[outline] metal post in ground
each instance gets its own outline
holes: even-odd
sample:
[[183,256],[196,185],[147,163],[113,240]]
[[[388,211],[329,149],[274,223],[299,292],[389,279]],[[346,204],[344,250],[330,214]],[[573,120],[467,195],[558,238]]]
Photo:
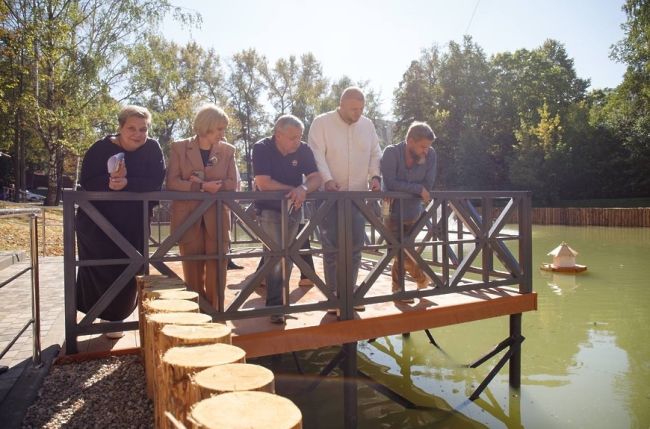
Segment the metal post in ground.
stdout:
[[37,367],[42,365],[41,353],[40,330],[40,292],[39,275],[38,246],[38,219],[37,214],[30,214],[30,247],[32,291],[32,312],[33,334],[33,365]]

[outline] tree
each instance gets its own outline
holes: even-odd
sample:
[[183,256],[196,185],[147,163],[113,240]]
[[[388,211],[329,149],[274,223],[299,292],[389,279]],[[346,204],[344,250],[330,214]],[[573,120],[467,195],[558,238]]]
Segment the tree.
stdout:
[[266,114],[262,102],[266,86],[263,78],[266,73],[267,61],[265,57],[259,54],[253,49],[238,52],[233,56],[229,66],[230,73],[225,88],[231,106],[240,125],[240,129],[236,139],[239,146],[243,146],[246,169],[246,174],[242,178],[248,182],[248,190],[252,190],[252,146],[263,134],[266,130]]
[[274,108],[276,117],[285,114],[290,113],[301,119],[305,125],[305,135],[307,135],[312,121],[318,112],[318,108],[327,86],[327,80],[323,78],[321,65],[311,53],[301,55],[299,63],[294,55],[286,59],[279,59],[273,69],[268,69],[263,72],[268,90],[267,95],[271,104]]
[[520,129],[515,132],[518,142],[514,149],[514,158],[510,168],[511,180],[519,188],[533,191],[535,201],[543,203],[551,203],[558,199],[562,184],[559,179],[565,166],[566,147],[563,142],[561,122],[558,114],[552,116],[549,111],[548,106],[545,102],[538,112],[540,120],[536,123],[531,123],[522,116]]
[[287,59],[279,58],[272,69],[266,67],[260,70],[264,77],[267,86],[269,99],[278,116],[291,113],[295,96],[297,91],[297,86],[299,71],[299,66],[296,60],[296,57],[292,55]]
[[133,101],[146,107],[152,112],[154,135],[158,137],[162,147],[166,150],[173,139],[185,135],[193,135],[192,120],[195,107],[201,103],[211,101],[224,106],[225,96],[223,92],[224,76],[221,70],[219,58],[212,49],[206,51],[193,41],[184,46],[168,41],[157,35],[149,35],[145,43],[136,45],[129,50],[128,80],[132,93],[130,97]]
[[354,82],[349,76],[344,76],[331,83],[328,94],[321,99],[320,108],[321,113],[334,110],[339,106],[340,98],[344,90],[351,86],[356,86],[360,88],[364,94],[365,98],[365,103],[363,115],[374,122],[383,118],[380,106],[380,94],[372,88],[369,81],[360,81]]
[[432,126],[438,138],[435,144],[439,160],[437,186],[442,187],[458,186],[467,187],[480,184],[484,187],[492,183],[489,141],[490,135],[488,126],[493,111],[491,67],[483,52],[469,37],[465,37],[462,45],[454,42],[449,43],[447,52],[441,53],[440,49],[436,46],[422,52],[419,60],[412,62],[394,94],[394,110],[397,121],[398,134],[403,135],[412,121],[416,120],[425,121]]
[[[85,0],[72,2],[63,0],[15,0],[3,2],[8,11],[2,23],[3,27],[16,35],[11,46],[17,53],[23,48],[21,62],[27,83],[20,95],[24,124],[37,137],[47,153],[48,192],[45,204],[54,205],[59,201],[64,157],[68,152],[79,153],[94,134],[93,123],[103,121],[107,111],[117,107],[110,94],[111,86],[117,85],[125,74],[124,48],[157,25],[163,16],[174,9],[167,0]],[[191,19],[188,15],[180,14],[181,19]]]
[[603,125],[616,134],[629,153],[628,166],[626,173],[628,180],[627,186],[633,189],[636,195],[650,195],[650,176],[646,173],[650,163],[650,4],[645,0],[627,0],[622,7],[627,16],[626,22],[622,25],[626,37],[612,48],[611,57],[628,65],[623,81],[609,97],[604,110]]
[[321,100],[324,96],[327,88],[328,82],[323,76],[322,66],[311,52],[301,56],[300,72],[297,83],[297,88],[292,106],[292,113],[301,119],[305,125],[305,136],[307,135],[314,118],[319,114],[318,107]]
[[447,52],[443,55],[439,75],[440,95],[437,108],[448,113],[444,134],[445,139],[439,145],[444,165],[441,169],[441,182],[464,188],[480,186],[480,188],[493,188],[494,169],[491,160],[492,122],[494,111],[493,76],[491,67],[483,51],[469,36],[465,36],[461,45],[450,41]]

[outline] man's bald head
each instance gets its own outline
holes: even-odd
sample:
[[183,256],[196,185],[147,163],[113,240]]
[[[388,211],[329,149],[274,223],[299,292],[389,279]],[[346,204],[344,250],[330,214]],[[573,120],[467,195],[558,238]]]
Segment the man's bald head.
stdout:
[[365,96],[359,87],[348,87],[343,92],[340,98],[340,102],[338,110],[339,114],[343,121],[348,124],[352,124],[358,121],[362,115],[365,104]]
[[348,99],[352,99],[361,101],[365,103],[365,96],[363,92],[359,87],[352,86],[345,89],[342,93],[340,99],[340,103]]

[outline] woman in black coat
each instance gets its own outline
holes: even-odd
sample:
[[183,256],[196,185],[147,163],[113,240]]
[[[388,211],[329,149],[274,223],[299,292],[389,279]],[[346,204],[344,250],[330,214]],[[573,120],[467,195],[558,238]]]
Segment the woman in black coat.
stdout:
[[[118,115],[119,133],[107,136],[93,144],[85,154],[81,171],[80,184],[83,191],[127,192],[141,192],[160,191],[165,175],[165,165],[162,151],[157,141],[147,137],[152,117],[147,109],[137,106],[125,106]],[[99,211],[139,252],[143,252],[145,235],[142,216],[142,203],[137,201],[97,201],[92,203]],[[113,259],[126,258],[124,253],[95,223],[83,210],[78,209],[76,225],[79,260]],[[127,265],[96,266],[78,267],[76,290],[78,311],[87,313],[125,269]],[[136,306],[136,291],[135,278],[131,278],[125,286],[99,317],[111,321],[122,321],[133,312]],[[109,158],[117,155],[109,165]],[[152,204],[148,210],[151,217]]]

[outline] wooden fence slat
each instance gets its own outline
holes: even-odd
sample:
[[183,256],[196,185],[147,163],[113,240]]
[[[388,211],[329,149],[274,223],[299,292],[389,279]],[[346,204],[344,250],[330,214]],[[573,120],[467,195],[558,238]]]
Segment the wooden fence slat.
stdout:
[[[532,224],[541,225],[596,226],[637,227],[650,227],[650,208],[643,207],[641,208],[532,208]],[[518,215],[516,211],[508,220],[513,223],[518,223]],[[498,215],[498,209],[494,213],[495,219]]]

